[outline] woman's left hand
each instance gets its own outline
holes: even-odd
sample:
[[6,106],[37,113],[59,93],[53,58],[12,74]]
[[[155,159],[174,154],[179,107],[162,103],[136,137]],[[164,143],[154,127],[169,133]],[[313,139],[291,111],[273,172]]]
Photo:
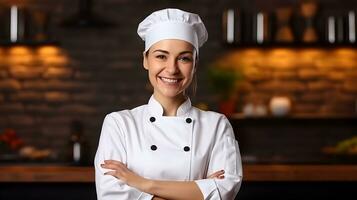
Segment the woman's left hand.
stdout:
[[224,170],[221,170],[217,171],[213,173],[206,178],[211,179],[217,178],[220,179],[224,179],[224,175],[225,171]]
[[102,168],[107,169],[113,170],[114,171],[109,171],[104,174],[107,175],[111,175],[119,179],[128,185],[136,188],[140,190],[142,190],[145,188],[146,184],[149,184],[149,180],[142,177],[138,175],[132,171],[128,169],[126,165],[119,161],[113,160],[105,160],[103,165],[102,163],[101,166]]

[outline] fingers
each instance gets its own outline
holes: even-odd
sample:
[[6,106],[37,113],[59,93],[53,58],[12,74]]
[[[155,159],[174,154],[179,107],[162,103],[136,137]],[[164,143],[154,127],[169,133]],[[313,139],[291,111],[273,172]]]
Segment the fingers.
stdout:
[[107,171],[109,172],[105,172],[104,175],[109,175],[116,176],[116,171]]
[[119,179],[123,179],[126,176],[131,172],[126,166],[126,165],[119,161],[113,160],[104,160],[104,164],[99,165],[104,169],[109,169],[113,171],[111,171],[105,172],[104,175],[111,175]]
[[101,167],[105,169],[118,170],[123,168],[119,165],[113,164],[101,164]]
[[132,171],[126,167],[126,165],[119,161],[111,160],[106,160],[105,159],[104,164],[99,165],[104,169],[109,169],[109,171],[105,172],[104,175],[109,175],[121,180],[122,181],[127,184],[131,186],[136,184],[140,185],[143,179],[143,178],[139,176]]
[[216,178],[220,179],[224,179],[226,177],[223,175],[219,176]]
[[118,164],[116,165],[127,166],[125,164],[119,161],[115,160],[104,160],[104,163],[107,164]]
[[126,166],[122,163],[120,161],[110,160],[104,160],[104,164],[101,164],[100,166],[105,169],[109,169],[114,171],[109,171],[104,173],[104,175],[110,175],[115,177],[119,179],[122,173],[122,172],[126,170]]
[[224,177],[224,172],[225,174],[224,170],[220,170],[218,171],[217,171],[207,177],[208,178],[212,179],[215,178],[223,179]]
[[217,171],[207,177],[214,177],[224,174],[224,170],[220,170],[218,171]]
[[116,170],[121,169],[125,170],[126,168],[126,164],[125,166],[122,162],[113,160],[104,160],[104,164],[101,164],[101,166],[102,168]]

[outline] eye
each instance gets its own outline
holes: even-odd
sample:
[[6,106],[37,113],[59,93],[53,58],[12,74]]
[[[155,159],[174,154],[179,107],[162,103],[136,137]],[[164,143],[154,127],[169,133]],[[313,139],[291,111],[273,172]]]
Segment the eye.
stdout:
[[182,56],[184,57],[180,57],[179,60],[185,62],[192,62],[193,60],[191,57],[187,56]]
[[164,55],[157,55],[156,58],[161,59],[165,59],[167,57]]

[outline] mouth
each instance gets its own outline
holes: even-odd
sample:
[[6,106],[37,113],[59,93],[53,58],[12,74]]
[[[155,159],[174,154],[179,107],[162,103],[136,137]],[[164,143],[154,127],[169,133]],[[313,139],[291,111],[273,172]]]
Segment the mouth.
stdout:
[[177,84],[183,80],[182,78],[170,78],[159,76],[159,79],[166,84],[172,85]]

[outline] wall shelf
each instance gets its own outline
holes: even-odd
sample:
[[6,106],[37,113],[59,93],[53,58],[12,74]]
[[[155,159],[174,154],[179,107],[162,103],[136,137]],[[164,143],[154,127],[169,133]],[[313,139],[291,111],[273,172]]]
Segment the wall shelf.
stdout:
[[233,43],[231,44],[227,43],[223,43],[223,46],[230,49],[231,48],[236,49],[247,49],[251,48],[266,49],[284,48],[301,49],[327,49],[348,48],[356,48],[357,44],[347,43],[329,44],[331,43],[306,43],[296,42],[294,43],[266,43],[262,44],[250,43]]
[[299,124],[317,124],[321,123],[334,124],[346,124],[350,125],[355,126],[357,127],[357,115],[329,115],[307,114],[302,114],[290,115],[282,117],[277,117],[269,115],[260,117],[249,117],[245,116],[242,114],[238,113],[231,116],[229,119],[233,122],[240,124],[240,123],[249,124],[254,124],[258,123],[263,124]]
[[36,47],[41,46],[58,46],[61,44],[58,41],[54,40],[48,40],[44,41],[26,41],[16,42],[4,41],[0,41],[0,47],[5,47],[22,46]]
[[305,119],[316,120],[314,119],[321,120],[319,119],[326,120],[357,120],[357,115],[351,115],[337,114],[333,115],[329,114],[322,115],[324,114],[308,114],[310,113],[302,114],[294,114],[288,115],[281,117],[277,117],[270,115],[268,115],[260,117],[252,117],[246,116],[242,113],[236,113],[231,116],[232,119],[280,119],[278,120],[287,119],[293,119],[297,120],[301,119]]

